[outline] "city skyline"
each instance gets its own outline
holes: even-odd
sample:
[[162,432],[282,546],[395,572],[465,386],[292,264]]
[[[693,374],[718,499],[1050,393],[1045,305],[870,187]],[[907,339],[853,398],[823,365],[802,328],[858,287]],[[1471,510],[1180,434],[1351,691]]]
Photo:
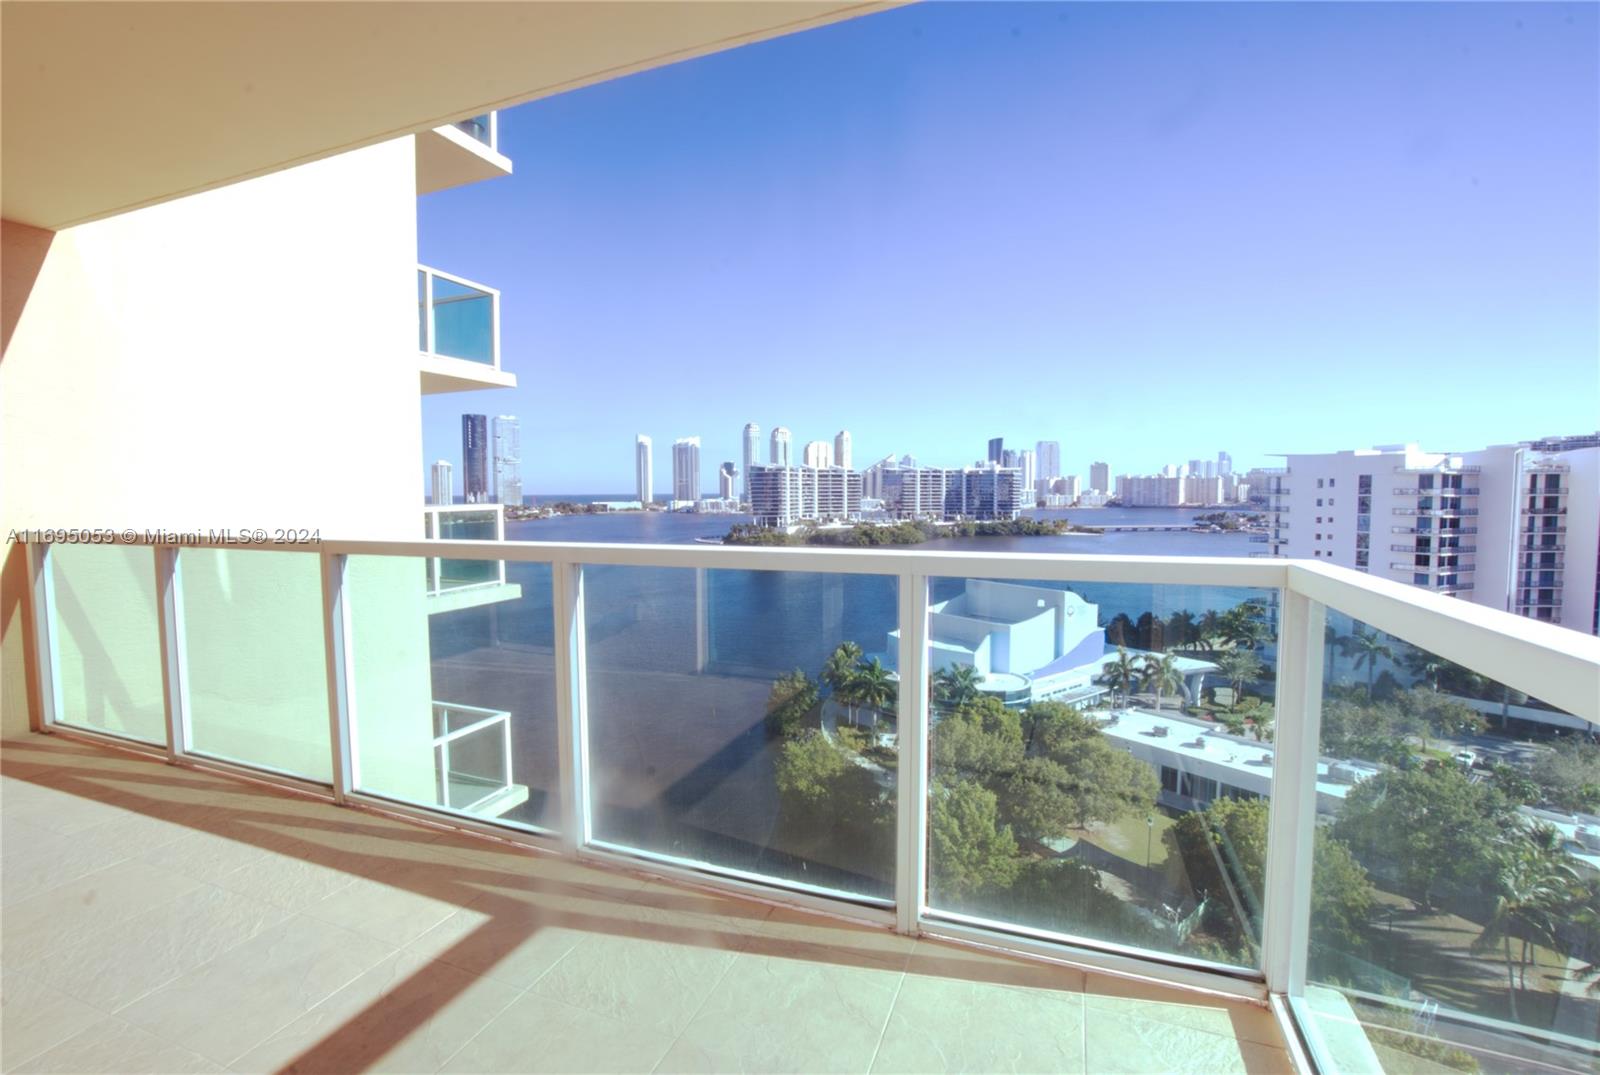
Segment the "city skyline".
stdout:
[[[504,365],[523,379],[506,399],[425,399],[422,462],[446,455],[453,412],[509,408],[523,415],[530,489],[557,490],[615,486],[618,445],[661,418],[704,435],[705,458],[741,460],[740,422],[782,417],[799,445],[850,427],[857,460],[937,447],[937,465],[964,465],[996,430],[1017,446],[1059,439],[1065,470],[1107,451],[1121,472],[1150,473],[1209,439],[1226,440],[1241,472],[1288,454],[1415,440],[1442,451],[1589,428],[1600,395],[1596,187],[1600,187],[1594,8],[1556,5],[914,5],[556,96],[500,115],[502,146],[520,165],[513,176],[424,197],[419,208],[419,253],[430,264],[467,264],[502,290]],[[1022,391],[958,390],[964,379],[991,363]],[[951,387],[888,408],[889,384]],[[590,397],[595,370],[615,371],[596,407],[561,403]],[[1539,379],[1504,375],[1536,364]]]

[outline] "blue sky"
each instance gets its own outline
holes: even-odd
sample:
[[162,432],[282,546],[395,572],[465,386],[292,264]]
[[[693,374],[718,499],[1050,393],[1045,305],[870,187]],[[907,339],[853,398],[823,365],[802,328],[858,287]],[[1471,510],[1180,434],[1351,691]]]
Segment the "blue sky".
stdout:
[[1085,474],[1092,458],[1135,473],[1229,449],[1241,469],[1281,454],[1413,440],[1447,450],[1596,428],[1600,405],[1600,11],[1594,4],[1017,4],[923,3],[617,80],[502,112],[500,136],[515,175],[419,199],[421,260],[502,289],[503,364],[519,376],[518,390],[424,397],[425,458],[460,461],[459,414],[520,415],[529,492],[630,490],[634,434],[654,436],[658,490],[670,485],[670,441],[700,435],[705,488],[722,459],[737,460],[743,423],[790,427],[798,444],[851,430],[857,467],[893,451],[952,466],[982,457],[987,437],[1060,440],[1065,471]]

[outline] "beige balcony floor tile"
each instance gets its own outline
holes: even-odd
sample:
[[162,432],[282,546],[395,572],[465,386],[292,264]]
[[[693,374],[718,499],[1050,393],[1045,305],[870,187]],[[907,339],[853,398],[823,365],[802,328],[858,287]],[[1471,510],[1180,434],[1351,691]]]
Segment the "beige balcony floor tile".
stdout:
[[118,1018],[106,1017],[58,1045],[15,1069],[20,1073],[58,1073],[66,1075],[183,1075],[224,1071],[223,1067],[193,1052],[171,1044]]
[[902,972],[740,953],[661,1062],[665,1071],[745,1071],[754,1072],[866,1071],[871,1065],[901,982]]
[[90,930],[23,968],[58,989],[106,1011],[115,1012],[171,980],[244,943],[287,917],[283,910],[255,899],[203,884],[163,906],[144,913],[112,930]]
[[653,1071],[672,1043],[671,1036],[632,1021],[617,1019],[528,991],[510,1005],[443,1065],[440,1072],[464,1075],[499,1075],[503,1073],[643,1073]]
[[519,989],[404,952],[394,953],[281,1030],[230,1066],[236,1072],[337,1073],[374,1069],[389,1072],[433,1072],[519,996]]
[[31,976],[8,970],[0,978],[0,1070],[12,1071],[25,1061],[58,1045],[105,1018],[106,1014],[55,989]]
[[687,935],[677,942],[611,935],[589,935],[533,985],[530,994],[562,1002],[674,1038],[682,1031],[732,963],[736,953],[720,946],[703,946]]
[[1090,974],[1085,987],[1085,1002],[1088,1009],[1149,1019],[1277,1047],[1281,1040],[1275,1021],[1267,1009],[1250,1004],[1108,975]]
[[1147,1073],[1172,1073],[1176,1075],[1283,1075],[1292,1070],[1286,1053],[1282,1049],[1127,1014],[1092,1008],[1085,1012],[1085,1054],[1089,1070],[1096,1073],[1140,1075]]
[[83,935],[86,928],[94,931],[111,928],[172,901],[201,884],[194,879],[155,868],[134,860],[128,859],[7,906],[0,922],[3,931],[3,944],[6,960],[19,965],[39,961],[59,946]]
[[361,975],[392,952],[391,946],[304,915],[295,915],[122,1009],[123,1017],[160,1037],[227,1065]]
[[930,977],[909,969],[902,983],[871,1071],[881,1072],[1084,1072],[1084,1012],[1081,993],[1072,990],[1030,989],[956,977]]

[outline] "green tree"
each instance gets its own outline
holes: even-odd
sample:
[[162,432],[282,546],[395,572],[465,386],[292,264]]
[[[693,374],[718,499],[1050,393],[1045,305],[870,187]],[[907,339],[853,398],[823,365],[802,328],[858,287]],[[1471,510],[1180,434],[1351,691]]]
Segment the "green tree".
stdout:
[[[1220,898],[1231,889],[1250,918],[1245,922],[1229,912],[1219,927],[1233,934],[1231,947],[1236,949],[1257,943],[1264,886],[1269,816],[1268,800],[1238,800],[1223,798],[1182,816],[1165,836],[1171,850],[1181,857],[1192,888],[1220,899],[1213,906],[1233,908],[1233,900]],[[1362,929],[1369,920],[1376,890],[1348,848],[1322,828],[1314,835],[1311,927],[1313,940],[1341,951],[1354,952],[1363,948]]]
[[868,662],[858,665],[851,684],[851,696],[855,702],[879,713],[888,713],[897,704],[897,684],[893,674],[886,669],[878,658],[874,657]]
[[[1541,846],[1527,834],[1513,830],[1511,838],[1492,856],[1492,882],[1495,899],[1493,911],[1473,945],[1474,951],[1487,952],[1502,946],[1506,965],[1508,1001],[1512,1021],[1517,1021],[1517,989],[1526,987],[1526,968],[1534,944],[1555,948],[1562,916],[1577,878],[1564,853]],[[1514,963],[1512,941],[1518,941],[1521,949]]]
[[980,693],[979,686],[984,678],[973,665],[952,665],[935,672],[932,677],[932,695],[935,706],[944,711],[959,709],[977,700]]
[[821,813],[840,778],[853,764],[849,757],[818,730],[811,728],[798,737],[785,743],[776,765],[776,784],[786,800],[815,813]]
[[1139,671],[1142,686],[1154,694],[1156,710],[1159,712],[1163,705],[1164,696],[1167,692],[1180,693],[1183,688],[1183,678],[1176,665],[1176,658],[1170,654],[1148,654],[1144,658]]
[[1095,822],[1109,824],[1129,815],[1143,814],[1153,809],[1159,790],[1156,773],[1149,765],[1114,747],[1099,733],[1092,736],[1064,743],[1045,756],[1059,768],[1051,774],[1062,773],[1057,786],[1070,805],[1071,814],[1078,828],[1085,828]]
[[998,781],[995,791],[1000,818],[1023,842],[1041,842],[1065,836],[1074,825],[1082,825],[1079,804],[1072,792],[1076,784],[1073,775],[1058,763],[1044,757],[1027,757]]
[[1051,755],[1079,741],[1099,736],[1101,732],[1099,723],[1072,706],[1058,701],[1035,702],[1020,714],[1020,725],[1027,752],[1032,755]]
[[1380,633],[1357,626],[1351,635],[1341,639],[1340,646],[1345,655],[1354,658],[1353,667],[1359,671],[1364,665],[1367,669],[1367,692],[1369,699],[1372,697],[1380,659],[1394,659],[1394,652]]
[[1563,811],[1600,812],[1600,746],[1563,740],[1557,745],[1542,751],[1527,769],[1527,775],[1540,786],[1545,801]]
[[1449,737],[1480,734],[1486,728],[1486,721],[1479,712],[1453,696],[1419,688],[1414,688],[1397,696],[1396,703],[1408,726],[1421,737],[1423,751],[1428,749],[1430,735]]
[[930,822],[930,885],[937,899],[957,908],[984,891],[1009,887],[1017,877],[1021,864],[1017,844],[1011,829],[1000,824],[996,794],[976,783],[963,780],[947,786],[934,786]]
[[935,778],[947,783],[968,780],[988,785],[1004,778],[1019,766],[1025,753],[1019,716],[992,698],[981,698],[976,702],[937,721],[930,733]]
[[1430,907],[1438,881],[1473,882],[1484,872],[1511,811],[1508,802],[1488,783],[1473,784],[1463,772],[1451,765],[1420,769],[1385,771],[1358,784],[1349,792],[1334,832],[1369,868],[1376,862],[1395,872],[1400,881],[1423,906]]
[[853,688],[858,664],[862,656],[862,648],[854,642],[846,641],[840,643],[826,661],[819,678],[830,690],[836,699],[846,705],[851,722],[855,723]]
[[1260,601],[1248,600],[1230,609],[1219,618],[1219,631],[1224,641],[1234,648],[1258,649],[1272,637],[1272,631],[1266,619],[1266,608]]
[[1253,681],[1261,675],[1265,666],[1255,651],[1248,649],[1235,649],[1222,654],[1215,659],[1221,673],[1229,683],[1233,693],[1233,699],[1229,710],[1236,709],[1246,683]]
[[1122,645],[1118,645],[1116,657],[1106,666],[1100,677],[1100,681],[1116,688],[1118,695],[1117,705],[1126,708],[1135,681],[1139,675],[1138,666],[1135,660]]
[[817,703],[819,693],[817,684],[800,669],[796,669],[775,681],[769,693],[765,715],[765,724],[769,735],[776,737],[791,737],[798,735]]

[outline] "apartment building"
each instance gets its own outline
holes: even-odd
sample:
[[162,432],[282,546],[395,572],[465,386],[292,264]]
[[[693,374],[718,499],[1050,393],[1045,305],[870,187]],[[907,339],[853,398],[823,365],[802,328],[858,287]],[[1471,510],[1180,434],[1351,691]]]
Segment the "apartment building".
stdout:
[[1026,489],[1020,469],[988,464],[958,469],[924,468],[913,466],[882,470],[880,481],[885,509],[893,518],[944,521],[959,519],[1006,520],[1018,518]]
[[757,526],[785,528],[804,521],[836,522],[857,519],[861,514],[862,474],[839,467],[794,467],[756,464],[748,475],[750,490],[750,510]]
[[1497,446],[1463,453],[1428,453],[1415,444],[1387,445],[1368,450],[1289,456],[1283,473],[1264,475],[1270,531],[1262,538],[1270,555],[1320,559],[1494,608],[1592,633],[1600,629],[1600,446],[1594,437],[1572,437]]

